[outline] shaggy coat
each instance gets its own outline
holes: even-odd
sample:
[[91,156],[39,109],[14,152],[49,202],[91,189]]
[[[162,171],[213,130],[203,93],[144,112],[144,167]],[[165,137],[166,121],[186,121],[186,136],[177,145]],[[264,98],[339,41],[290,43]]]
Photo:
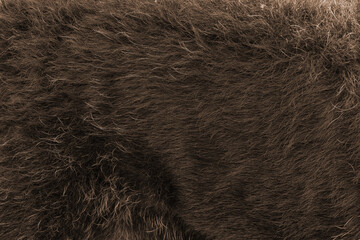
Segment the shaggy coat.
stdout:
[[150,240],[327,239],[360,239],[360,11],[356,0],[86,0],[1,0],[0,5],[0,239],[5,240]]

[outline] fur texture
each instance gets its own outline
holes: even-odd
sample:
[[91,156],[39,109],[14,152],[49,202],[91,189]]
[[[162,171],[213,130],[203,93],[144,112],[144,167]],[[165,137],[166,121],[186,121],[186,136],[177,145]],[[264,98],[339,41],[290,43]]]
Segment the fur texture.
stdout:
[[0,239],[149,240],[318,239],[360,239],[360,104],[360,74],[360,34],[358,2],[349,0],[260,0],[53,0],[2,0],[0,8]]

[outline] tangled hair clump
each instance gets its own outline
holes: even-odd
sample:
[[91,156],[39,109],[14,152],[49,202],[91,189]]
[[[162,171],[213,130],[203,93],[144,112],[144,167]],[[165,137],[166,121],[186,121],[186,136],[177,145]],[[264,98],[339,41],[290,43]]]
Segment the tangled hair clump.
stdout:
[[360,239],[360,46],[359,3],[354,0],[122,0],[1,0],[0,5],[0,239],[153,240],[318,239]]

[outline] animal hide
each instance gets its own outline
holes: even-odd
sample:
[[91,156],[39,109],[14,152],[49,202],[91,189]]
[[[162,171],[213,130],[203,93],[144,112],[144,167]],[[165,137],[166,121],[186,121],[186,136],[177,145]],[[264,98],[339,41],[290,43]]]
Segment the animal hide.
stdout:
[[360,55],[360,9],[356,0],[68,0],[2,0],[0,4],[0,240],[62,239],[67,240],[225,240],[251,239],[360,239]]

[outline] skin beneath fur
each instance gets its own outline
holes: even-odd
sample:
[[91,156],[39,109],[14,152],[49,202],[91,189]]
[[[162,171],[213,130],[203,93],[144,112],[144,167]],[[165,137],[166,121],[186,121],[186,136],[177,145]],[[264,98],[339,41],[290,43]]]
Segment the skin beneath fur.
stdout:
[[360,239],[360,169],[359,42],[360,38],[359,13],[356,1],[224,0],[106,0],[98,1],[53,0],[4,0],[0,5],[0,239],[6,239],[163,240],[306,239]]

